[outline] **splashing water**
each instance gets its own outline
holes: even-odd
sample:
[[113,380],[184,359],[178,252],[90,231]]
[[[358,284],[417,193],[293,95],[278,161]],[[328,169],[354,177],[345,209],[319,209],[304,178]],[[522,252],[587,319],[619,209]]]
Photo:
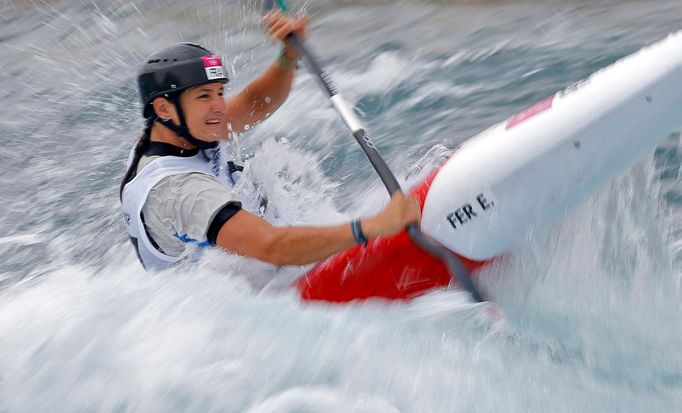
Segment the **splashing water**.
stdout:
[[[549,234],[537,234],[510,256],[483,271],[479,278],[506,316],[491,322],[485,305],[468,305],[465,294],[454,290],[432,292],[409,303],[370,301],[342,306],[302,303],[286,286],[306,268],[282,269],[212,250],[199,262],[152,275],[142,271],[126,238],[116,193],[128,150],[142,129],[135,85],[136,67],[153,51],[176,41],[196,41],[223,55],[231,73],[230,94],[249,82],[277,53],[258,27],[258,3],[199,0],[192,2],[112,1],[88,2],[13,2],[0,5],[0,79],[3,173],[0,180],[3,209],[0,224],[0,411],[130,411],[318,412],[617,411],[679,411],[682,407],[680,234],[679,135],[671,137],[650,156],[570,213]],[[462,140],[559,89],[680,27],[681,3],[674,0],[607,2],[319,2],[297,4],[312,15],[311,43],[369,127],[376,143],[402,183],[417,183]],[[327,224],[375,211],[387,200],[383,188],[309,75],[300,70],[290,100],[278,112],[227,147],[246,166],[238,190],[255,208],[259,194],[269,197],[268,218],[279,224]]]

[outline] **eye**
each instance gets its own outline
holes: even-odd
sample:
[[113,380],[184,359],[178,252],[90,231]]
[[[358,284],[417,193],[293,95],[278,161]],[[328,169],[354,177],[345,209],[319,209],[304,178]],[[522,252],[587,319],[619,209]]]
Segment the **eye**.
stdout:
[[197,97],[199,99],[205,100],[203,99],[208,99],[209,97],[209,95],[207,94],[202,94]]

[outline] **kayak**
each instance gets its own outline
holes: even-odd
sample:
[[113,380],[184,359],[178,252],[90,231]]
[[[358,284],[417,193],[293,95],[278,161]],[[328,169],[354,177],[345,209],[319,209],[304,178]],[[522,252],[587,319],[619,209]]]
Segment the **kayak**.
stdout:
[[[422,209],[421,231],[449,249],[469,272],[473,273],[522,243],[538,228],[545,228],[655,148],[660,142],[682,126],[682,31],[626,57],[475,136],[459,146],[445,163],[410,191],[419,199]],[[374,298],[406,300],[452,283],[452,278],[443,264],[412,243],[406,232],[402,231],[395,236],[379,238],[340,253],[320,262],[299,279],[296,285],[303,299],[337,302]]]

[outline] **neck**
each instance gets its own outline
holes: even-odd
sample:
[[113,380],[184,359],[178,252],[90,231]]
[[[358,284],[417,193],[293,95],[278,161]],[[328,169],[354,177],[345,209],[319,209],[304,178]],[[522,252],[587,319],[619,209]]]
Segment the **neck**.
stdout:
[[184,149],[191,149],[195,147],[184,139],[180,137],[174,132],[160,124],[154,122],[151,132],[150,137],[150,141],[161,142],[167,143]]

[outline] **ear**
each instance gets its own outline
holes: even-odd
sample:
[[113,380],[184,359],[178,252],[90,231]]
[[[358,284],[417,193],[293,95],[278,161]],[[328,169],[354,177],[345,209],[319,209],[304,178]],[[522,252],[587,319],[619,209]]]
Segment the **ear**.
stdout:
[[167,98],[163,97],[156,97],[152,103],[153,108],[158,117],[162,119],[175,119],[176,115],[175,107]]

